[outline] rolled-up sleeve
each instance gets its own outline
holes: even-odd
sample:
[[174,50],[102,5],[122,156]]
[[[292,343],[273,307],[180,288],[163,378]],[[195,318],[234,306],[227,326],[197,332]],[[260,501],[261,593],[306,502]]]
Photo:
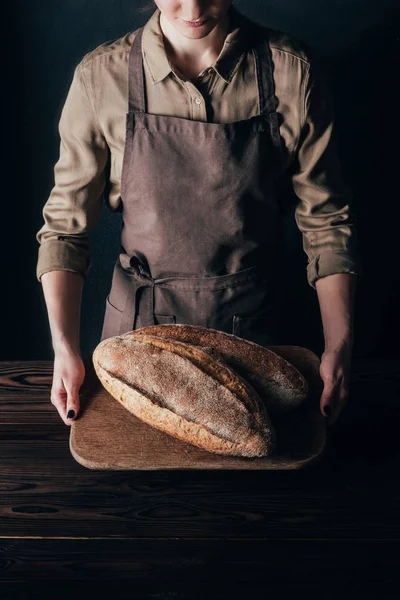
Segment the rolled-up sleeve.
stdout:
[[88,232],[98,223],[101,207],[101,199],[106,183],[105,169],[108,158],[109,150],[96,115],[92,97],[85,78],[85,66],[79,63],[74,72],[72,81],[59,119],[60,149],[59,158],[54,168],[54,184],[43,210],[44,224],[35,236],[39,244],[36,274],[38,281],[45,272],[59,269],[78,272],[85,277],[91,264]]
[[336,273],[351,273],[362,277],[362,269],[358,247],[357,217],[352,208],[352,194],[342,178],[335,140],[332,95],[322,74],[320,64],[310,59],[303,90],[303,123],[297,149],[296,166],[292,175],[293,188],[298,200],[295,210],[296,222],[303,236],[303,248],[308,257],[307,274],[308,283],[315,289],[315,281],[322,277]]

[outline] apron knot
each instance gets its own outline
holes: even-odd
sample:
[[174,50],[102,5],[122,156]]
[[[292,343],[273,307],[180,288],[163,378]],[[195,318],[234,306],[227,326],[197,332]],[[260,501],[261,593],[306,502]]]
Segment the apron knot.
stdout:
[[130,255],[124,253],[120,253],[119,258],[121,265],[123,269],[134,275],[137,279],[141,280],[141,279],[149,281],[148,285],[154,284],[154,280],[151,276],[149,269],[142,263],[140,259],[136,254]]
[[120,334],[126,331],[134,330],[138,302],[137,293],[140,288],[151,288],[141,290],[141,301],[143,316],[142,318],[143,326],[155,325],[154,310],[154,291],[155,281],[151,276],[149,271],[136,254],[119,253],[119,257],[120,263],[125,272],[133,276],[136,281],[133,285],[133,294],[127,294],[125,307],[120,329]]

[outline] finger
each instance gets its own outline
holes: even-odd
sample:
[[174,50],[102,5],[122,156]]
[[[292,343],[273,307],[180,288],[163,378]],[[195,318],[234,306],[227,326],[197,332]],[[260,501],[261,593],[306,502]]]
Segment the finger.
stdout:
[[325,381],[323,390],[320,401],[320,406],[323,416],[330,416],[333,410],[334,405],[336,397],[337,387],[338,386],[337,381],[329,380],[330,381]]
[[329,426],[333,425],[338,419],[341,413],[347,402],[348,398],[348,387],[344,385],[341,385],[338,391],[337,400],[335,404],[333,413],[330,418],[328,422]]
[[63,389],[61,390],[52,390],[50,400],[51,398],[51,403],[55,406],[60,416],[66,425],[70,425],[65,416],[66,408],[66,404],[67,400],[65,390]]
[[79,389],[75,384],[69,388],[67,386],[67,398],[66,417],[69,425],[77,417],[79,410]]

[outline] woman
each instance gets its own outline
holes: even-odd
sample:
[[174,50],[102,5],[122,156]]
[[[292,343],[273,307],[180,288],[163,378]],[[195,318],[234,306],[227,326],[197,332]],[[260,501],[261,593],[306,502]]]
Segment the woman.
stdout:
[[[115,265],[110,293],[107,300],[101,339],[155,323],[189,323],[215,328],[266,344],[280,344],[282,330],[280,303],[283,282],[281,212],[278,198],[290,180],[299,199],[295,214],[309,259],[307,274],[310,285],[318,292],[326,344],[320,371],[325,385],[320,404],[322,413],[327,417],[329,405],[333,408],[330,424],[336,420],[347,399],[352,345],[352,316],[355,276],[360,272],[354,241],[355,231],[345,189],[341,181],[333,142],[331,113],[307,48],[280,32],[256,24],[237,11],[230,0],[158,0],[156,10],[145,26],[90,51],[77,67],[60,121],[60,159],[55,168],[56,184],[44,209],[45,224],[37,235],[40,245],[37,275],[43,285],[55,353],[54,375],[51,399],[66,424],[79,412],[79,390],[85,375],[79,351],[79,328],[82,287],[89,264],[87,233],[98,217],[100,199],[106,185],[110,183],[109,206],[122,212],[121,251]],[[109,159],[112,167],[109,179],[105,175]]]

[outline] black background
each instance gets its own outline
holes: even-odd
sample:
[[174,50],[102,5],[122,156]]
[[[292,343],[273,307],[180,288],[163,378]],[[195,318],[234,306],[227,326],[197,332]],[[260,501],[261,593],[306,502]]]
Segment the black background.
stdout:
[[[354,357],[387,356],[399,355],[399,219],[400,215],[398,147],[398,22],[394,10],[395,0],[306,0],[236,1],[237,8],[252,19],[306,42],[320,59],[334,98],[338,147],[344,178],[354,193],[353,206],[359,222],[359,248],[364,271],[356,296]],[[42,209],[54,182],[53,168],[59,153],[58,121],[75,67],[84,54],[103,42],[120,36],[143,25],[155,10],[151,3],[122,0],[15,0],[9,7],[3,51],[3,152],[2,237],[1,360],[53,359],[49,324],[41,285],[36,278],[38,244],[35,235],[43,224]],[[81,353],[86,356],[99,343],[106,298],[110,286],[113,265],[119,251],[120,214],[111,215],[103,203],[101,219],[91,234],[92,265],[83,292],[81,336]],[[323,352],[323,336],[317,294],[306,282],[307,258],[302,248],[302,239],[291,211],[284,222],[290,270],[290,294],[286,301],[294,344],[299,344]]]

